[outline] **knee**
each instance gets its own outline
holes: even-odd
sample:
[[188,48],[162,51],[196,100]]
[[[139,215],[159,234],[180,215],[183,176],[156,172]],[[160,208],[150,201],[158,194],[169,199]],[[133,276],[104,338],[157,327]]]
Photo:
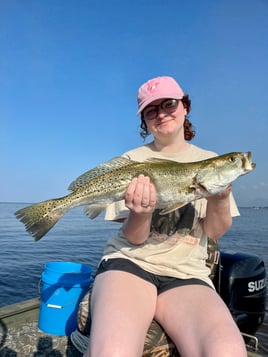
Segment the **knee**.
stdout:
[[240,335],[233,338],[229,336],[229,338],[225,336],[226,337],[220,338],[218,341],[217,339],[209,344],[206,345],[206,351],[204,355],[208,357],[215,357],[213,356],[222,357],[228,357],[232,356],[241,357],[247,357],[247,353],[244,341],[241,335]]
[[83,356],[84,357],[133,357],[141,356],[143,352],[134,347],[122,345],[122,346],[116,344],[108,343],[109,344],[102,343],[101,345],[97,344],[99,345],[89,346],[89,347],[87,351]]
[[225,344],[224,348],[226,349],[222,350],[219,346],[213,351],[210,351],[208,355],[207,353],[206,356],[211,357],[216,357],[214,356],[221,357],[228,357],[232,356],[239,357],[247,357],[247,352],[245,346],[236,344],[238,345],[226,346]]

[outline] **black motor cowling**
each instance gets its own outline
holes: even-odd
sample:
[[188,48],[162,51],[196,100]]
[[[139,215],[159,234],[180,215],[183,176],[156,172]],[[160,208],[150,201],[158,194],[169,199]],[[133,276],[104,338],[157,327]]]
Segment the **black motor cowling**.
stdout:
[[219,293],[231,312],[241,332],[254,335],[257,330],[264,320],[266,303],[266,274],[264,262],[261,258],[253,254],[221,252],[220,255],[220,270],[215,283]]

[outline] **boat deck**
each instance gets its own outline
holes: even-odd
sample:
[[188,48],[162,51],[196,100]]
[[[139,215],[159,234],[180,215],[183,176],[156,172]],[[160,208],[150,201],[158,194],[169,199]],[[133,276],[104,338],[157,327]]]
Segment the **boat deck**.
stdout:
[[[82,354],[76,350],[68,337],[61,337],[49,335],[42,332],[38,329],[37,323],[39,307],[39,299],[33,299],[17,304],[8,306],[0,309],[0,357],[61,357],[65,356],[72,357],[82,357]],[[249,349],[248,356],[250,357],[257,356],[268,357],[268,321],[266,320],[259,330],[256,335],[259,342],[257,350]]]
[[65,336],[62,337],[50,335],[44,333],[38,329],[38,317],[40,301],[36,298],[2,308],[0,308],[0,356],[3,357],[60,357],[64,356],[75,357],[80,357],[83,355],[73,347],[69,338]]

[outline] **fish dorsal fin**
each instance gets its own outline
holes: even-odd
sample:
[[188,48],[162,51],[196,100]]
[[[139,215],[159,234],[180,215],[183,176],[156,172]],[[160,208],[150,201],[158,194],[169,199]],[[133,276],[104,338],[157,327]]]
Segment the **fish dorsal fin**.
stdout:
[[135,162],[127,158],[123,157],[115,157],[113,159],[101,164],[94,168],[84,173],[77,178],[69,185],[68,190],[73,191],[84,185],[84,184],[97,177],[113,170],[132,165]]

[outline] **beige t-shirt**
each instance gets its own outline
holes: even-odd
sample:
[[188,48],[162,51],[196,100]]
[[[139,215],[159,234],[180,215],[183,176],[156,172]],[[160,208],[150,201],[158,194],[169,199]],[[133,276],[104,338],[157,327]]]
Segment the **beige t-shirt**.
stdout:
[[[207,236],[203,233],[202,220],[206,214],[207,199],[199,199],[184,206],[166,215],[159,215],[160,210],[155,209],[152,219],[150,235],[143,245],[134,245],[128,242],[120,229],[117,236],[110,239],[107,243],[104,252],[103,259],[120,258],[126,258],[137,264],[145,270],[158,275],[181,278],[181,279],[194,278],[200,279],[213,286],[209,277],[210,271],[206,265],[207,253]],[[167,154],[158,152],[151,149],[149,145],[141,146],[122,155],[133,160],[142,162],[149,158],[159,158],[173,160],[179,162],[191,162],[203,160],[217,155],[213,152],[204,150],[194,145],[190,144],[187,149],[179,153]],[[109,206],[106,211],[105,220],[114,220],[126,218],[128,214],[128,209],[124,206],[124,201],[120,201]],[[232,216],[238,216],[239,212],[232,195],[230,195]]]

